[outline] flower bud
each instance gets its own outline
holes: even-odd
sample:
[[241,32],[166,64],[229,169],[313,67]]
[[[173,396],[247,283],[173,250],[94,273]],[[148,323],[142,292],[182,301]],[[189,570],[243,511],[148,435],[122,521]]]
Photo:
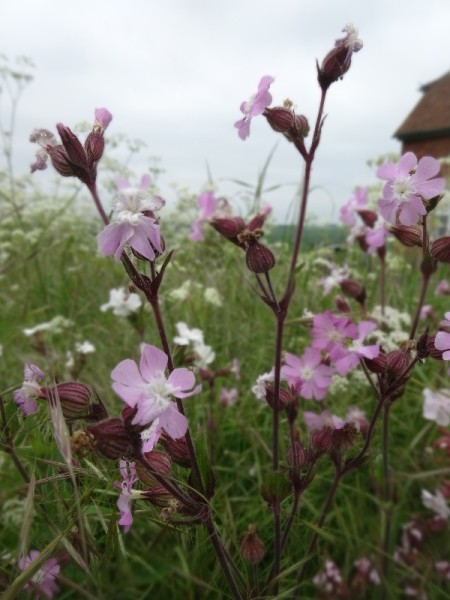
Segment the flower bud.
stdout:
[[89,160],[94,163],[98,162],[101,158],[103,154],[105,145],[104,137],[100,132],[92,131],[86,138],[84,146]]
[[274,131],[286,134],[290,131],[294,123],[294,112],[290,109],[283,107],[275,107],[271,108],[267,107],[263,114],[266,118],[269,124]]
[[342,78],[344,74],[348,71],[351,65],[351,61],[352,53],[360,50],[362,46],[362,42],[357,38],[358,30],[351,25],[347,25],[343,30],[347,35],[342,39],[337,40],[335,46],[325,57],[320,68],[318,66],[318,78],[319,84],[324,92],[334,82]]
[[430,354],[430,351],[428,347],[428,341],[429,337],[428,332],[428,328],[419,338],[416,345],[417,357],[420,360],[427,358]]
[[387,353],[387,367],[389,374],[393,375],[397,377],[401,376],[409,366],[409,359],[408,354],[406,350],[395,350]]
[[275,266],[275,257],[268,247],[258,242],[254,242],[249,245],[246,252],[246,263],[249,270],[255,273],[266,273]]
[[431,248],[431,252],[432,256],[440,262],[446,263],[450,263],[450,237],[447,236],[439,238],[432,243]]
[[66,382],[50,387],[45,387],[41,388],[41,397],[49,400],[55,393],[59,398],[63,414],[66,419],[75,419],[83,417],[88,417],[90,413],[90,407],[91,391],[87,386],[78,382]]
[[332,429],[326,427],[322,429],[314,432],[311,437],[311,443],[315,450],[321,453],[328,451],[332,447],[333,443]]
[[437,360],[443,360],[443,352],[445,351],[439,350],[435,347],[435,341],[436,335],[431,335],[433,336],[428,336],[427,341],[427,349],[429,353],[430,354],[428,355]]
[[166,507],[174,500],[173,496],[169,493],[165,487],[160,485],[153,488],[142,492],[140,497],[148,501],[155,506],[162,508]]
[[292,467],[295,465],[300,469],[306,467],[309,463],[311,458],[310,451],[297,440],[294,441],[294,446],[290,445],[287,452],[287,460],[288,464]]
[[93,435],[95,441],[96,449],[107,458],[114,459],[118,459],[124,456],[129,456],[133,451],[133,447],[131,438],[123,422],[120,418],[112,418],[90,425],[86,428],[89,433]]
[[259,564],[265,555],[265,549],[263,543],[257,535],[255,525],[251,524],[243,538],[241,545],[241,553],[244,561],[250,564],[255,565]]
[[62,145],[58,145],[54,147],[48,149],[48,153],[55,169],[59,174],[65,177],[76,176],[74,166],[71,162],[68,156],[66,151]]
[[211,225],[222,235],[234,243],[240,245],[237,239],[238,234],[245,229],[245,222],[242,218],[238,217],[232,217],[230,218],[217,218],[210,221]]
[[70,129],[59,122],[56,126],[64,147],[71,162],[76,166],[82,168],[87,168],[87,158],[86,153],[81,143],[78,138]]
[[386,369],[388,365],[387,359],[385,354],[381,353],[374,359],[363,358],[364,363],[369,371],[376,374],[383,373]]
[[351,312],[351,310],[350,306],[346,300],[341,296],[340,297],[339,295],[335,297],[335,305],[337,310],[342,313],[347,313]]
[[191,464],[187,443],[185,437],[182,437],[175,440],[163,433],[160,438],[159,441],[172,459],[175,463],[183,467],[190,468]]
[[355,280],[348,278],[340,281],[340,287],[344,294],[354,299],[363,306],[365,304],[366,296],[366,292],[364,287]]
[[[169,456],[163,452],[157,451],[151,451],[143,454],[146,463],[148,463],[150,469],[162,475],[171,475],[171,460]],[[150,470],[145,468],[139,461],[136,465],[136,470],[140,481],[149,488],[157,487],[160,486],[160,482],[158,482],[152,474]]]
[[375,212],[371,210],[361,210],[357,211],[360,217],[365,225],[370,228],[373,228],[378,219],[378,214]]
[[422,227],[417,225],[409,226],[398,225],[396,226],[391,226],[389,230],[402,244],[408,247],[414,247],[412,246],[422,247],[423,241],[423,232]]

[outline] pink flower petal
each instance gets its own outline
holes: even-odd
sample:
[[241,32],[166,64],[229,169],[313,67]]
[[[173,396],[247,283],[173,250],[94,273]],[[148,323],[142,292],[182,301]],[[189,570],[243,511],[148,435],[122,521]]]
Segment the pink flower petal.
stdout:
[[[191,390],[195,384],[195,377],[193,373],[189,370],[185,368],[177,368],[170,374],[167,381],[171,385],[175,386],[180,391],[184,391]],[[177,392],[173,394],[177,397]]]
[[184,436],[188,427],[188,422],[185,416],[180,413],[173,402],[170,407],[159,417],[159,421],[160,425],[172,439],[178,439]]
[[167,366],[168,358],[166,354],[163,351],[156,347],[148,344],[141,344],[141,353],[140,370],[145,380],[149,382],[153,379],[155,375],[165,372]]

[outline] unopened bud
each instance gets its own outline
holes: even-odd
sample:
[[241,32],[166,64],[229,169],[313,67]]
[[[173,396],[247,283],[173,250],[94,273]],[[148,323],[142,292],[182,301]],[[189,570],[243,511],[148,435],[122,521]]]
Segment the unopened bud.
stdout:
[[279,132],[284,134],[288,133],[291,129],[293,125],[294,121],[294,112],[290,109],[283,107],[274,107],[272,108],[266,108],[263,114],[274,131]]
[[246,260],[247,266],[253,273],[266,273],[275,266],[275,258],[271,250],[266,246],[255,241],[254,243],[250,244],[246,252]]
[[240,245],[237,240],[238,234],[242,232],[245,228],[245,223],[243,219],[239,217],[230,217],[232,218],[214,219],[210,221],[211,225],[222,235],[234,243]]
[[355,280],[348,278],[340,281],[340,286],[343,293],[352,298],[353,298],[362,305],[364,305],[366,298],[366,291],[364,287],[359,283]]
[[131,454],[133,449],[131,438],[122,420],[118,418],[110,418],[98,423],[92,424],[87,427],[87,431],[93,435],[94,437],[97,450],[107,458],[113,459],[117,459]]
[[408,354],[406,350],[395,350],[387,353],[387,367],[390,374],[397,376],[401,376],[409,366],[409,359]]
[[398,225],[396,226],[391,226],[389,230],[402,244],[408,247],[414,247],[412,246],[422,247],[423,241],[423,232],[422,227],[417,225],[409,226]]
[[70,129],[59,122],[56,126],[64,147],[68,155],[71,162],[75,165],[81,168],[86,168],[87,164],[87,157],[84,149],[78,138]]
[[314,432],[311,437],[311,443],[314,449],[322,453],[328,451],[332,447],[333,441],[332,430],[327,427],[322,429]]
[[369,371],[376,374],[383,373],[386,369],[388,365],[388,362],[385,354],[381,353],[374,359],[369,359],[365,358],[363,359],[364,363]]
[[75,173],[74,167],[69,158],[65,149],[62,145],[58,145],[47,150],[55,170],[64,177],[76,176]]
[[309,450],[302,445],[298,440],[295,439],[294,446],[290,445],[287,452],[287,460],[288,464],[292,467],[296,466],[297,468],[301,469],[308,465],[310,461],[311,456]]
[[241,544],[241,553],[244,560],[245,561],[250,564],[255,565],[259,564],[265,555],[265,549],[263,544],[256,532],[256,525],[250,524]]
[[439,238],[432,243],[431,248],[431,253],[434,258],[440,262],[446,263],[450,263],[450,237],[447,236]]
[[346,300],[341,296],[336,296],[335,299],[335,305],[338,311],[342,313],[347,313],[351,312],[351,310],[350,306]]
[[105,144],[104,138],[102,134],[93,130],[87,137],[84,145],[87,155],[91,162],[95,163],[99,161],[103,155]]
[[185,437],[182,437],[175,440],[163,433],[159,440],[162,445],[174,462],[179,465],[183,467],[190,468],[191,462],[189,454],[188,447]]
[[169,493],[165,487],[160,485],[153,488],[142,492],[140,497],[148,501],[155,506],[162,508],[166,507],[174,500],[173,496]]
[[63,414],[66,419],[73,419],[90,416],[90,406],[91,392],[87,385],[77,382],[66,382],[50,387],[45,387],[41,388],[41,393],[43,398],[50,400],[54,394],[58,396],[61,406]]
[[428,346],[428,341],[429,337],[428,332],[428,328],[419,338],[416,345],[417,357],[420,360],[427,358],[430,354]]
[[375,212],[371,210],[361,210],[357,211],[360,217],[365,225],[370,228],[373,228],[378,219],[378,214]]
[[145,461],[149,466],[149,469],[146,469],[145,466],[140,463],[136,463],[136,470],[140,481],[149,488],[160,486],[160,484],[151,473],[152,470],[162,475],[171,475],[171,460],[169,456],[163,452],[157,451],[151,451],[143,454]]

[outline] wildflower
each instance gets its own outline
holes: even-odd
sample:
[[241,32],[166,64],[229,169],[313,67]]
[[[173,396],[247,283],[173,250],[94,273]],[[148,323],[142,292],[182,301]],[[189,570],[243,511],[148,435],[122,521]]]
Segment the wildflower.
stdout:
[[313,323],[313,327],[311,332],[312,342],[312,347],[321,350],[331,351],[335,348],[341,348],[346,338],[353,338],[356,333],[356,326],[346,317],[335,317],[329,310],[314,316]]
[[178,398],[185,398],[200,392],[201,386],[194,387],[195,381],[194,374],[185,368],[174,369],[166,379],[165,372],[169,358],[164,352],[153,346],[146,344],[141,344],[141,358],[139,367],[133,360],[127,359],[118,364],[111,374],[113,381],[113,389],[125,402],[128,406],[138,409],[131,424],[148,425],[158,418],[160,425],[173,440],[181,437],[186,433],[188,425],[186,417],[179,412],[175,403],[169,399],[172,395]]
[[183,301],[188,298],[192,290],[192,286],[193,282],[190,280],[186,280],[180,287],[172,290],[168,293],[168,297],[173,300]]
[[450,295],[450,283],[446,280],[441,280],[436,287],[435,292],[436,295],[442,295],[447,296],[445,295]]
[[344,425],[344,421],[338,417],[332,414],[327,410],[325,410],[320,413],[315,413],[311,411],[304,411],[303,417],[308,430],[313,431],[320,430],[324,428],[337,429],[341,429]]
[[258,376],[257,380],[251,391],[255,395],[258,400],[262,401],[266,399],[266,383],[274,381],[274,374],[273,369],[271,371]]
[[204,289],[203,295],[205,300],[210,304],[217,307],[221,307],[223,304],[221,297],[217,289],[213,287],[209,287]]
[[105,257],[114,254],[116,260],[120,260],[123,250],[127,244],[138,253],[152,262],[155,258],[155,250],[159,253],[163,252],[159,225],[154,215],[154,211],[161,209],[166,202],[158,196],[153,196],[147,192],[132,187],[119,189],[113,209],[112,222],[103,229],[98,235],[98,244],[99,250]]
[[123,317],[127,317],[139,310],[142,305],[141,297],[136,293],[128,293],[123,287],[110,289],[108,302],[100,306],[100,311],[105,312],[110,309],[111,309],[114,315]]
[[189,238],[192,241],[204,241],[203,225],[214,215],[217,207],[218,201],[212,190],[210,190],[198,195],[197,202],[200,209],[200,213],[197,219],[192,224],[192,229]]
[[[450,333],[443,331],[439,331],[436,335],[434,345],[437,350],[442,351],[442,360],[450,360]],[[439,324],[443,327],[450,328],[450,312],[446,312],[445,315],[446,319]]]
[[41,395],[41,386],[37,383],[46,376],[37,366],[26,362],[24,370],[24,381],[21,388],[13,392],[13,397],[14,401],[21,411],[24,417],[37,412],[37,405],[36,398]]
[[31,166],[31,172],[46,169],[48,157],[59,174],[63,176],[75,176],[88,186],[95,184],[97,169],[97,163],[100,159],[104,150],[104,132],[113,117],[106,108],[95,109],[95,118],[92,130],[86,139],[83,146],[75,134],[67,127],[59,122],[56,127],[63,143],[59,143],[53,133],[45,129],[35,129],[30,136],[30,142],[37,143],[40,147],[36,154],[36,161]]
[[24,336],[30,337],[36,334],[42,332],[47,331],[51,333],[57,334],[61,333],[64,329],[70,327],[73,322],[57,314],[51,321],[42,323],[30,328],[23,329]]
[[450,516],[450,508],[448,505],[444,496],[440,490],[437,490],[434,495],[428,491],[423,488],[421,492],[421,497],[423,505],[427,508],[431,510],[437,515],[443,519],[447,520]]
[[325,593],[327,597],[340,598],[348,597],[348,592],[340,570],[332,560],[326,560],[323,571],[317,573],[312,580],[313,584]]
[[221,406],[225,407],[229,407],[234,405],[237,401],[238,397],[238,392],[236,388],[229,389],[222,387],[220,393],[220,397],[219,401]]
[[326,90],[332,83],[342,78],[345,73],[350,69],[352,54],[359,51],[363,46],[363,42],[358,37],[358,29],[349,23],[342,31],[347,34],[342,38],[335,41],[335,46],[325,57],[320,68],[318,68],[318,80],[322,90]]
[[90,342],[86,340],[82,343],[76,343],[75,346],[75,350],[78,354],[82,354],[84,355],[92,353],[96,352],[95,351],[95,346]]
[[285,365],[281,368],[282,378],[286,380],[288,384],[296,388],[298,394],[307,399],[315,398],[320,401],[325,395],[332,382],[333,369],[323,364],[320,351],[313,348],[307,348],[301,358],[289,353],[285,354]]
[[200,329],[196,328],[191,329],[183,322],[179,322],[175,325],[178,331],[178,336],[174,336],[174,342],[179,345],[186,346],[192,343],[195,344],[203,344],[203,333]]
[[381,580],[372,560],[366,557],[360,557],[354,561],[354,565],[357,570],[358,574],[365,579],[377,585],[381,584]]
[[318,284],[323,287],[323,294],[328,295],[333,288],[340,285],[340,282],[344,279],[348,277],[348,265],[344,265],[341,267],[337,267],[333,265],[329,266],[330,271],[328,275],[319,279]]
[[[35,594],[36,599],[42,597],[48,598],[52,598],[55,593],[58,592],[59,588],[55,581],[60,571],[60,566],[56,558],[50,558],[42,564],[42,565],[34,574],[24,587],[27,592]],[[39,550],[31,550],[28,556],[21,558],[18,562],[19,569],[24,572],[33,562],[37,560],[40,555]]]
[[117,506],[120,512],[121,516],[118,524],[124,527],[124,533],[128,533],[131,527],[133,520],[131,509],[132,491],[133,493],[132,486],[138,479],[134,462],[123,460],[119,461],[121,476],[122,474],[123,481],[114,483],[115,486],[122,490],[117,502]]
[[259,564],[265,555],[265,550],[263,542],[260,539],[257,534],[256,525],[250,524],[241,544],[241,553],[244,561],[250,564],[255,565]]
[[352,226],[356,224],[356,215],[357,211],[366,207],[368,203],[368,192],[367,188],[363,187],[358,187],[355,192],[355,193],[345,204],[341,206],[340,211],[340,218],[341,222],[349,226]]
[[203,343],[197,343],[193,346],[194,358],[194,366],[195,366],[201,369],[207,369],[209,364],[211,364],[214,360],[216,355],[211,346],[207,345]]
[[371,321],[361,321],[357,327],[357,332],[355,336],[351,336],[352,342],[345,346],[340,347],[336,346],[330,353],[330,357],[334,361],[337,372],[341,375],[345,375],[356,366],[359,364],[360,358],[374,359],[380,354],[380,344],[366,345],[362,344],[366,337],[376,329],[377,325]]
[[433,309],[432,305],[424,305],[421,307],[420,314],[420,318],[421,320],[425,320],[431,317],[433,313]]
[[238,358],[234,358],[232,362],[231,372],[234,373],[236,380],[239,381],[241,377],[240,366],[240,362]]
[[434,421],[439,425],[445,427],[450,424],[450,390],[442,390],[439,392],[434,392],[425,387],[424,391],[423,417],[426,419]]
[[379,201],[380,212],[386,220],[396,226],[397,218],[401,224],[407,226],[416,224],[420,217],[428,214],[423,201],[432,199],[442,193],[445,187],[445,181],[443,177],[435,178],[441,168],[439,162],[431,157],[423,157],[418,161],[414,153],[408,152],[402,156],[397,164],[391,163],[385,163],[378,168],[377,174],[379,178],[387,181],[383,190],[383,196]]
[[250,125],[251,119],[255,116],[261,115],[266,107],[270,105],[272,101],[272,97],[268,90],[275,79],[270,76],[263,76],[258,85],[258,90],[256,94],[252,95],[248,101],[241,104],[240,109],[244,116],[241,120],[237,121],[234,125],[238,130],[238,134],[241,139],[244,140],[250,135]]

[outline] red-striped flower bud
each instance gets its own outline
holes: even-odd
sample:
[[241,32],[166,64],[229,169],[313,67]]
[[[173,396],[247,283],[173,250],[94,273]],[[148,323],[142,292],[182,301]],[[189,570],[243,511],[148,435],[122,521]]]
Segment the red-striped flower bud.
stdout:
[[244,561],[250,564],[255,565],[259,564],[265,555],[265,550],[264,545],[256,532],[256,525],[250,524],[241,544],[241,553]]
[[432,256],[440,262],[446,263],[450,263],[450,237],[446,236],[437,239],[432,243],[431,248],[431,252]]
[[91,392],[88,386],[78,382],[66,382],[50,387],[45,387],[41,388],[41,397],[48,400],[55,394],[59,397],[60,402],[63,414],[66,419],[75,419],[90,416],[90,410]]
[[131,437],[127,430],[123,421],[119,418],[112,418],[90,425],[86,428],[89,433],[93,435],[97,450],[107,458],[114,459],[118,459],[125,456],[130,456],[133,452],[133,446]]
[[412,246],[422,247],[423,241],[423,232],[422,227],[417,225],[409,226],[398,225],[396,226],[391,226],[389,230],[402,244],[408,247],[414,247]]
[[253,273],[266,273],[275,266],[275,257],[268,247],[258,242],[254,242],[249,245],[246,252],[246,260],[247,266]]
[[348,278],[340,281],[340,287],[344,294],[354,299],[363,306],[366,299],[366,291],[364,286],[363,286],[355,280]]

